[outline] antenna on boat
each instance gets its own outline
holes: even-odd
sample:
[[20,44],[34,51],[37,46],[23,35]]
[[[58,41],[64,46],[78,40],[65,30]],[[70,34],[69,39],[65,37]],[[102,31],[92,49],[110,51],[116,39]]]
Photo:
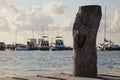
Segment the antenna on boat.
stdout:
[[59,36],[58,25],[57,26],[57,36]]
[[104,31],[104,44],[106,41],[106,11],[107,7],[105,5],[105,20]]
[[42,24],[42,33],[44,37],[44,26]]
[[51,43],[53,43],[53,38],[51,38]]
[[59,36],[58,27],[57,28],[57,36]]
[[15,36],[15,45],[17,42],[17,31],[16,29]]
[[34,31],[32,29],[32,36],[34,39]]

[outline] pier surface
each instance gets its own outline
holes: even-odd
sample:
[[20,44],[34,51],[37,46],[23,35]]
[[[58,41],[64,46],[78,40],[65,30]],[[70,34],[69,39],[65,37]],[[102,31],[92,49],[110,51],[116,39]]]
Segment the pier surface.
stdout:
[[59,74],[48,74],[44,75],[46,74],[42,75],[31,76],[19,77],[1,77],[0,80],[120,80],[120,74],[115,74],[117,73],[112,74],[106,73],[102,74],[104,73],[99,73],[98,76],[98,78],[94,78],[80,77],[75,77],[69,74],[61,73]]

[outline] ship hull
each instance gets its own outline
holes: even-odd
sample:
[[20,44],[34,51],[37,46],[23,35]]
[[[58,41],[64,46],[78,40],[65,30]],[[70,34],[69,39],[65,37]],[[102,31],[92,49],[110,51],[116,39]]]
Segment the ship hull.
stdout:
[[41,48],[38,50],[45,51],[49,51],[51,49],[49,48]]
[[53,48],[50,50],[54,51],[58,51],[69,50],[74,50],[72,48],[68,47],[59,47],[61,48],[56,47],[58,48]]
[[105,50],[110,51],[116,50],[120,50],[120,46],[119,48],[115,48],[107,47],[109,48],[105,48]]

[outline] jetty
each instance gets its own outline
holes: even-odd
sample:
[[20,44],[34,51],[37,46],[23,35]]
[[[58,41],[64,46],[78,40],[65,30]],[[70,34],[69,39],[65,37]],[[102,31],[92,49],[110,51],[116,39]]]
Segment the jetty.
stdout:
[[120,80],[120,75],[119,77],[120,74],[115,73],[117,74],[113,73],[114,74],[107,74],[109,73],[105,74],[106,73],[102,74],[100,74],[102,73],[98,74],[98,78],[94,78],[84,77],[77,77],[70,75],[72,74],[60,73],[54,74],[56,73],[52,74],[45,74],[33,76],[29,76],[19,77],[1,77],[0,80]]

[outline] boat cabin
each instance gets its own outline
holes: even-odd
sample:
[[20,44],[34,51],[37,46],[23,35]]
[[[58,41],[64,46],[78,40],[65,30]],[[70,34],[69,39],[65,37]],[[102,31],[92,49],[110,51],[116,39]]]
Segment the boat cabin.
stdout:
[[5,43],[4,42],[0,42],[0,50],[5,50]]
[[42,36],[42,38],[38,40],[40,41],[38,42],[39,44],[40,50],[49,50],[49,45],[48,36]]

